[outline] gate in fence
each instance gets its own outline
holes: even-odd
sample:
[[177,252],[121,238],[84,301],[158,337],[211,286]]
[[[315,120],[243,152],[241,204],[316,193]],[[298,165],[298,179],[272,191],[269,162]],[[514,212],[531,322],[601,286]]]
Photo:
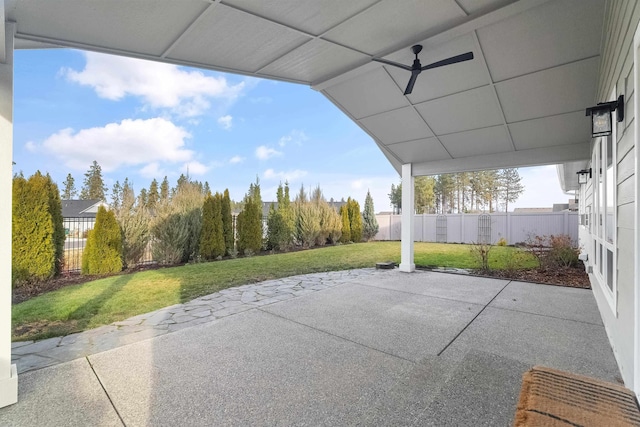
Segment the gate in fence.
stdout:
[[441,243],[447,243],[447,219],[446,215],[438,215],[436,219],[436,242]]
[[478,239],[477,243],[486,244],[491,244],[491,216],[487,214],[483,214],[478,216]]

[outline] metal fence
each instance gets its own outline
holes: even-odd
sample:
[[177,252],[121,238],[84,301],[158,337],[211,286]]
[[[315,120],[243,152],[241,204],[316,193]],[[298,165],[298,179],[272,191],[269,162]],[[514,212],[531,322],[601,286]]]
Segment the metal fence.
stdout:
[[[69,218],[63,218],[63,225],[65,232],[64,254],[62,271],[65,273],[72,273],[81,271],[83,253],[86,246],[88,231],[93,229],[95,224],[95,218],[87,217],[79,217]],[[145,264],[154,262],[151,251],[152,242],[150,242],[138,264]]]
[[[494,243],[503,238],[510,244],[525,242],[530,235],[551,235],[566,234],[570,236],[575,245],[578,241],[578,222],[579,216],[577,212],[564,211],[549,213],[518,213],[466,214],[445,214],[446,220],[440,215],[428,214],[414,216],[414,241],[425,242],[474,243],[481,241]],[[379,231],[374,240],[401,240],[401,215],[375,215],[379,225]]]

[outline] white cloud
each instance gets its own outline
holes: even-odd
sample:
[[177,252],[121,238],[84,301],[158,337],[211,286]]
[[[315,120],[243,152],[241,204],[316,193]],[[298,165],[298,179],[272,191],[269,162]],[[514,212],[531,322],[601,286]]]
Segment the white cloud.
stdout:
[[274,180],[287,181],[290,183],[295,181],[307,175],[307,171],[297,169],[290,171],[283,171],[277,172],[272,169],[268,169],[263,173],[263,178],[267,180]]
[[229,160],[229,163],[233,164],[237,164],[241,163],[246,159],[240,156],[237,155],[233,157]]
[[61,71],[70,81],[93,88],[99,97],[116,101],[128,96],[140,97],[145,105],[154,108],[170,109],[172,113],[185,117],[191,117],[200,115],[210,108],[210,99],[217,99],[231,101],[237,98],[245,86],[245,81],[233,86],[223,77],[207,76],[200,71],[188,71],[175,65],[130,58],[87,52],[85,68],[80,71],[65,69]]
[[146,178],[151,179],[156,178],[167,175],[166,171],[160,167],[156,161],[145,166],[139,171],[140,175]]
[[93,160],[97,161],[105,172],[114,170],[122,166],[147,165],[144,169],[146,173],[153,170],[152,163],[166,162],[171,163],[191,161],[194,152],[185,148],[185,140],[191,136],[186,130],[163,118],[155,118],[144,120],[140,119],[134,120],[126,119],[119,123],[110,123],[103,127],[84,129],[77,132],[70,128],[63,129],[47,138],[39,147],[56,158],[70,168],[77,170],[86,170]]
[[184,164],[182,169],[184,173],[188,173],[189,176],[196,175],[203,175],[209,171],[210,167],[203,164],[197,161],[191,161]]
[[253,97],[248,100],[253,104],[269,104],[272,102],[272,98],[268,97]]
[[283,147],[290,143],[292,143],[300,146],[305,141],[309,139],[303,131],[292,130],[288,135],[281,137],[278,143],[280,147]]
[[357,190],[362,189],[368,182],[363,179],[356,179],[358,180],[351,181],[350,186],[352,189]]
[[38,148],[36,144],[32,141],[29,141],[25,143],[25,147],[28,151],[33,153],[37,151]]
[[272,148],[262,145],[257,148],[255,152],[256,157],[261,160],[266,160],[272,157],[277,156],[281,156],[283,153]]
[[232,125],[232,121],[233,117],[230,115],[226,115],[218,118],[217,122],[223,129],[227,130],[231,129]]

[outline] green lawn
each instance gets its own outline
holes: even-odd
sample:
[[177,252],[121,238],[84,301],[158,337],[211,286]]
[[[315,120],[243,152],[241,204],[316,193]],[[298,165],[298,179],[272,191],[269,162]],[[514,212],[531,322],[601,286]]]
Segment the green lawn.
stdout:
[[[12,311],[13,331],[13,340],[38,339],[64,335],[92,328],[175,304],[183,302],[230,287],[299,274],[366,267],[373,267],[377,261],[400,261],[400,242],[374,242],[329,247],[303,251],[228,260],[147,271],[110,277],[68,287],[42,295],[14,306]],[[419,266],[437,266],[467,268],[475,268],[478,264],[471,254],[469,245],[422,243],[415,243],[415,263]],[[510,247],[494,247],[490,254],[490,266],[497,269],[506,268],[509,259],[518,250]],[[535,261],[530,258],[522,267],[534,267]]]

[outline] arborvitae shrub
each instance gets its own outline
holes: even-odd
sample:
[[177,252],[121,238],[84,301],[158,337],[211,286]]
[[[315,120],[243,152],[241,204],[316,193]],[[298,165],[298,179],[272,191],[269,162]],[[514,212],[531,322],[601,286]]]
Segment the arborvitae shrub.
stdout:
[[200,237],[199,254],[204,260],[210,260],[214,258],[213,254],[214,238],[214,201],[212,196],[209,195],[205,197],[202,210],[202,225]]
[[274,250],[280,250],[284,249],[282,244],[283,240],[283,233],[286,232],[286,225],[280,211],[275,209],[274,205],[272,203],[267,219],[267,249]]
[[64,231],[62,223],[61,206],[57,187],[50,178],[38,172],[26,180],[21,176],[16,176],[13,181],[12,234],[12,282],[14,286],[19,286],[25,283],[49,279],[59,273],[62,263],[64,239]]
[[224,255],[226,250],[223,232],[223,227],[221,211],[223,200],[222,196],[218,193],[214,196],[208,195],[205,199],[202,212],[202,227],[200,237],[199,253],[202,258],[207,260],[211,260]]
[[357,243],[362,241],[362,218],[359,203],[355,200],[349,198],[347,202],[347,206],[350,226],[351,238],[351,242]]
[[121,271],[123,266],[122,259],[122,237],[120,228],[113,212],[107,210],[101,206],[98,210],[93,230],[89,234],[87,241],[87,245],[83,253],[82,274],[103,274],[116,273]]
[[236,246],[238,253],[243,254],[245,253],[246,245],[245,233],[244,228],[245,217],[244,210],[237,215],[236,220],[236,231],[237,239]]
[[48,211],[48,189],[32,177],[27,181],[21,175],[13,178],[12,236],[12,281],[15,286],[19,286],[25,282],[43,280],[47,279],[53,276],[55,272],[55,249],[53,243],[53,224]]
[[262,248],[262,207],[257,205],[257,204],[252,197],[249,196],[245,198],[245,205],[242,213],[242,222],[239,221],[238,230],[238,241],[239,245],[238,249],[240,253],[247,254],[257,254]]
[[340,206],[340,213],[342,226],[341,229],[342,233],[339,241],[342,243],[347,243],[351,241],[351,234],[349,218],[348,209],[347,205]]
[[374,209],[373,200],[371,196],[369,190],[365,199],[365,206],[364,211],[362,216],[363,222],[363,235],[364,239],[368,241],[372,239],[377,235],[379,228]]
[[232,254],[234,249],[233,222],[230,197],[228,189],[225,189],[223,196],[221,210],[223,229],[223,234],[227,256],[228,255]]
[[51,216],[54,229],[53,232],[53,240],[55,251],[55,275],[59,275],[62,271],[62,267],[64,262],[64,246],[66,237],[64,227],[62,213],[62,206],[58,187],[47,173],[46,177],[49,185],[49,212]]

